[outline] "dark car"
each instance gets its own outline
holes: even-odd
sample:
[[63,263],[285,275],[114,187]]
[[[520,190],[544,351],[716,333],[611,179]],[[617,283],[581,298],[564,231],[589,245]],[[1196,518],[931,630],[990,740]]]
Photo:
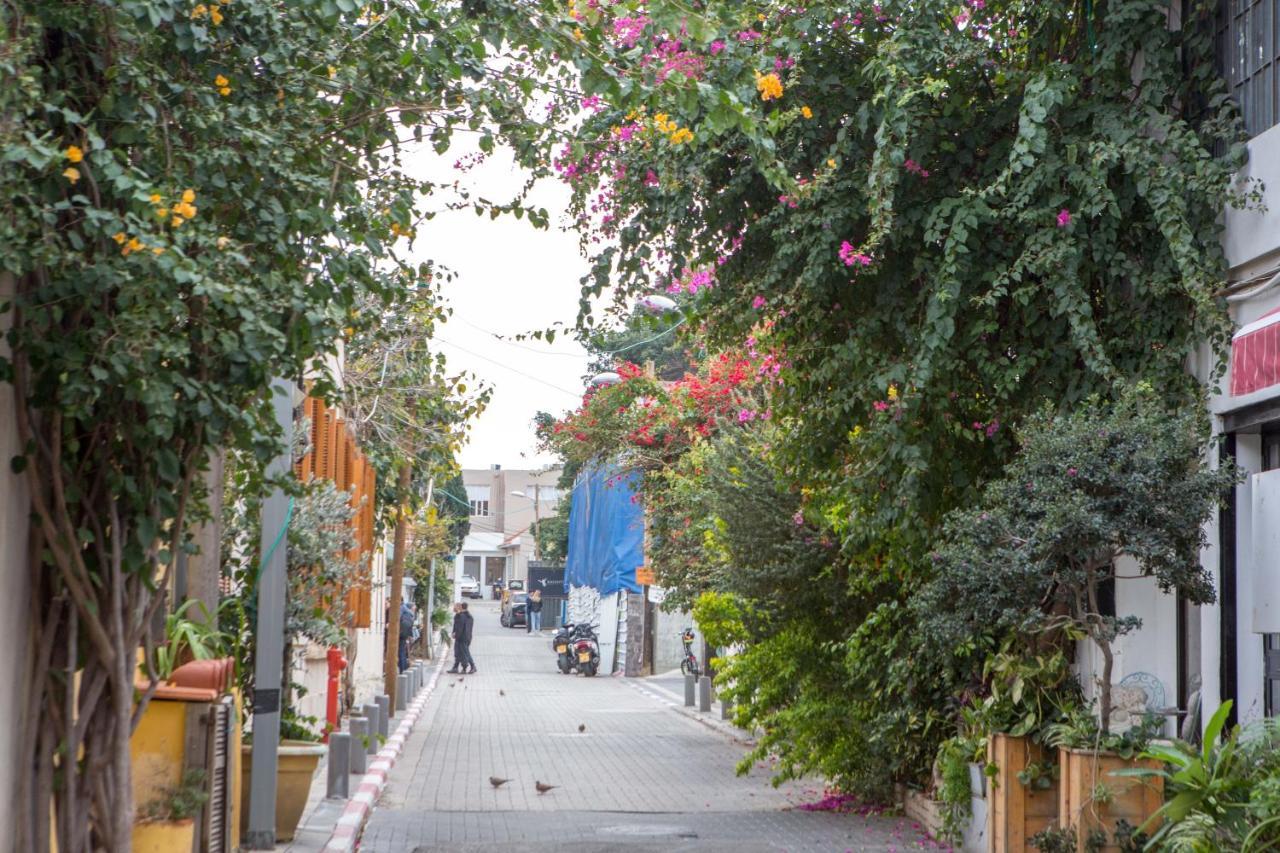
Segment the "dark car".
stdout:
[[503,627],[517,627],[526,625],[526,607],[527,597],[525,593],[517,592],[512,594],[503,602],[500,618],[500,622]]

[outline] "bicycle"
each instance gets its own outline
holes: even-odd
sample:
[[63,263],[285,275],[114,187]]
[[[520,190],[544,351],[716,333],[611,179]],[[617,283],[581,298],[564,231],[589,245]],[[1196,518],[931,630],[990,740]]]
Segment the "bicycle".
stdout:
[[691,647],[695,639],[693,628],[686,628],[682,634],[682,640],[684,648],[684,658],[681,662],[680,668],[683,675],[692,675],[696,678],[700,676],[700,667],[699,662]]

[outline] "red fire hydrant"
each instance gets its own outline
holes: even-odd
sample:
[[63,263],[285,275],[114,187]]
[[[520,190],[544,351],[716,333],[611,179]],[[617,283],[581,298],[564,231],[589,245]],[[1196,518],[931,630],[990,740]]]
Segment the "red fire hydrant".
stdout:
[[324,738],[326,744],[330,732],[338,729],[341,692],[340,681],[340,675],[347,666],[347,661],[341,650],[336,647],[330,647],[327,652],[327,664],[328,670],[326,705],[326,722]]

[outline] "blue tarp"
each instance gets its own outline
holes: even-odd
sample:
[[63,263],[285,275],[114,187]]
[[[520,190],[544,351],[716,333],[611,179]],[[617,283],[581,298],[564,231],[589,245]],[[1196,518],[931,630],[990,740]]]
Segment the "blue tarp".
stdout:
[[639,503],[632,500],[637,474],[619,476],[613,466],[586,468],[579,475],[573,488],[566,565],[566,581],[567,585],[594,587],[604,596],[624,589],[630,592],[640,592],[641,588],[636,579],[636,569],[643,564],[643,512]]

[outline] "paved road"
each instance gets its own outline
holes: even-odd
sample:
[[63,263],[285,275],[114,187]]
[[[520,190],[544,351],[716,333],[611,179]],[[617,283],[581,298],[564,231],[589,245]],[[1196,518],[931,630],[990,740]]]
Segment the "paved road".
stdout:
[[[810,786],[771,787],[764,769],[739,778],[733,771],[745,748],[618,678],[563,676],[556,671],[549,639],[499,627],[495,605],[477,602],[474,651],[479,673],[465,678],[444,676],[396,765],[362,838],[363,853],[425,853],[437,851],[641,851],[779,851],[906,850],[920,846],[919,833],[905,820],[792,811],[794,805],[820,798]],[[513,780],[495,791],[487,781],[491,775]],[[535,791],[535,780],[559,786],[542,796]]]

